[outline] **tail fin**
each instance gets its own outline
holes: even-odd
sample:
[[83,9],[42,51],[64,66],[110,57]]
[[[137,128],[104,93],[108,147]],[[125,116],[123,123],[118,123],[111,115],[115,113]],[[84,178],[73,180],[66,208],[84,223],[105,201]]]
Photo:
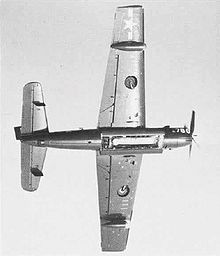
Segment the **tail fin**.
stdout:
[[26,84],[23,89],[23,99],[22,114],[22,118],[21,135],[27,133],[32,133],[36,131],[48,131],[48,124],[46,114],[45,106],[42,89],[41,84],[37,82],[32,82],[27,84]]

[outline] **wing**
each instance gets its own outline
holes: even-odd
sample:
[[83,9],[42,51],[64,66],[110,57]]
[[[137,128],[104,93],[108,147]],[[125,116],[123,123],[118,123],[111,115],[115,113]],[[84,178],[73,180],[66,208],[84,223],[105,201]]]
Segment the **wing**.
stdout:
[[98,122],[98,127],[130,127],[145,126],[145,92],[144,69],[144,27],[143,23],[144,19],[143,8],[140,6],[130,6],[126,7],[121,7],[117,8],[115,16],[113,34],[113,38],[110,50],[106,73],[100,110]]
[[103,251],[123,251],[126,247],[129,230],[129,224],[131,219],[137,183],[142,157],[142,155],[132,155],[128,156],[118,155],[111,156],[107,155],[100,155],[97,152],[97,171],[98,181],[99,201],[99,205],[101,225],[101,245]]
[[42,171],[46,153],[47,148],[39,147],[32,146],[27,144],[21,143],[21,184],[23,189],[29,191],[33,191],[37,189],[39,185],[40,179],[43,175]]

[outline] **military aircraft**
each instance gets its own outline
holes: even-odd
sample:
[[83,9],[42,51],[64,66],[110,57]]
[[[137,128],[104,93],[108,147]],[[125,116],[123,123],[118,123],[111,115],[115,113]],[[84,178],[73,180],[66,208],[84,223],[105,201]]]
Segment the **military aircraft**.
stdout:
[[96,150],[99,205],[101,229],[101,246],[103,251],[121,251],[126,248],[137,183],[143,154],[161,154],[164,149],[171,149],[189,145],[189,152],[191,152],[195,122],[195,114],[193,110],[189,131],[186,126],[178,128],[172,128],[168,126],[157,128],[145,128],[145,83],[144,52],[145,48],[144,37],[144,11],[141,5],[118,7],[115,14],[114,21],[113,37],[110,49],[98,122],[98,127],[94,129],[49,132],[41,84],[37,82],[32,82],[25,85],[23,91],[22,124],[15,128],[16,139],[21,141],[21,183],[23,190],[34,191],[38,188],[40,179],[43,174],[42,170],[46,153],[48,147],[57,148],[88,150]]

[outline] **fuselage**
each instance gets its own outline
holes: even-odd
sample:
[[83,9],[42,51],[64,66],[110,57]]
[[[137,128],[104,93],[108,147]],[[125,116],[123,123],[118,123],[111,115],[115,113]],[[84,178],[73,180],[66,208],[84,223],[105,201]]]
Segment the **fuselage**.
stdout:
[[129,128],[120,128],[116,127],[91,129],[53,132],[40,131],[30,134],[21,135],[20,141],[28,144],[40,147],[47,147],[69,149],[96,150],[100,152],[100,154],[112,155],[117,154],[127,154],[162,153],[164,149],[170,149],[190,145],[192,141],[192,137],[185,127],[183,128],[171,128],[168,126],[160,128],[145,128],[141,127]]

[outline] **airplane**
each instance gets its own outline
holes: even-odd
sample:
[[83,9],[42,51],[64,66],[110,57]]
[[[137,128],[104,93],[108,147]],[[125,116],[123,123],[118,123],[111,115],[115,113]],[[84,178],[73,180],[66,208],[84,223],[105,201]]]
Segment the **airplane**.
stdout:
[[55,148],[82,150],[96,150],[97,173],[101,237],[101,245],[102,251],[122,251],[126,249],[130,223],[132,216],[136,188],[143,154],[160,154],[166,149],[171,149],[185,146],[189,146],[189,153],[191,153],[195,123],[195,111],[192,111],[190,130],[186,127],[173,127],[167,126],[156,128],[149,128],[145,126],[145,80],[144,53],[145,49],[144,34],[144,8],[139,5],[117,7],[114,19],[113,38],[111,43],[98,121],[97,129],[85,129],[66,131],[49,132],[44,100],[41,83],[31,82],[24,86],[23,91],[22,122],[20,126],[14,128],[16,137],[21,143],[21,184],[23,189],[27,191],[34,191],[38,188],[40,179],[43,175],[42,171],[46,153],[48,147]]

